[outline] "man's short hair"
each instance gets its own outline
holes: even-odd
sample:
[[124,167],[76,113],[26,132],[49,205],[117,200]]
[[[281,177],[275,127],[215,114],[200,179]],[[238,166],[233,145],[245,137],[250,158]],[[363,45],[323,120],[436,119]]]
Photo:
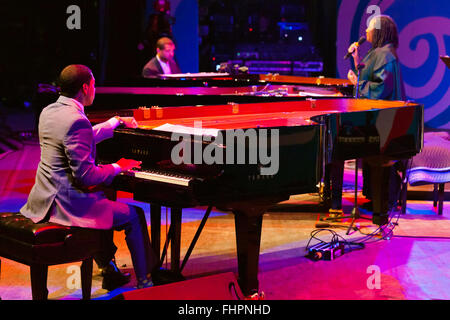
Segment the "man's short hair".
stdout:
[[159,39],[156,44],[156,47],[161,50],[164,50],[166,44],[167,45],[174,45],[174,43],[170,38],[166,37],[163,37]]
[[91,70],[87,66],[78,64],[73,64],[75,65],[70,65],[64,68],[59,75],[58,84],[60,88],[60,94],[65,96],[72,98],[76,96],[84,84],[89,84],[93,76]]

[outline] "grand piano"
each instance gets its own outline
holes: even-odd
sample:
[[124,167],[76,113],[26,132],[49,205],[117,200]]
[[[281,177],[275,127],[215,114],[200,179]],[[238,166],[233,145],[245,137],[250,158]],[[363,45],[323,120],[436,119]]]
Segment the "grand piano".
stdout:
[[246,103],[292,101],[304,100],[308,98],[345,97],[351,97],[353,93],[353,86],[348,80],[318,77],[301,77],[295,76],[246,74],[238,75],[203,73],[192,74],[168,75],[150,79],[139,79],[121,84],[106,84],[96,88],[96,95],[93,105],[85,110],[92,123],[101,122],[114,115],[127,116],[133,116],[133,109],[142,106],[156,106],[160,107],[177,106],[214,105],[232,103]]
[[[158,107],[143,107],[134,109],[133,113],[139,125],[138,129],[117,128],[112,139],[102,142],[98,147],[97,156],[100,163],[114,162],[123,157],[142,160],[141,169],[117,176],[113,184],[114,189],[132,192],[135,200],[151,203],[151,237],[155,252],[160,253],[160,238],[161,206],[171,207],[171,224],[168,238],[171,242],[171,270],[181,271],[189,256],[212,207],[233,212],[235,219],[239,284],[245,295],[258,290],[258,265],[263,214],[272,206],[292,195],[317,191],[317,186],[323,175],[324,162],[360,158],[399,159],[408,158],[420,151],[423,143],[423,106],[416,103],[345,98],[309,99],[306,100],[252,103],[235,103],[204,106]],[[207,206],[204,218],[180,268],[180,245],[182,208]],[[371,182],[381,198],[382,193],[376,180]],[[163,255],[168,247],[165,243]]]

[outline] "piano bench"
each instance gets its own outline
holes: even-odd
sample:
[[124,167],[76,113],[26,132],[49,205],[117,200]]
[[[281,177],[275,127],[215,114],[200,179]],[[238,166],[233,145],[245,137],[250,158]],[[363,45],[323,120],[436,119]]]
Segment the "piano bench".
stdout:
[[[30,267],[32,300],[47,300],[48,295],[47,282],[48,266],[53,265],[82,261],[81,272],[82,299],[89,300],[91,296],[93,255],[100,250],[101,239],[103,230],[99,230],[75,227],[70,227],[48,222],[44,223],[35,223],[19,213],[3,212],[0,216],[0,256],[26,265]],[[0,276],[1,274],[1,263],[0,265]]]

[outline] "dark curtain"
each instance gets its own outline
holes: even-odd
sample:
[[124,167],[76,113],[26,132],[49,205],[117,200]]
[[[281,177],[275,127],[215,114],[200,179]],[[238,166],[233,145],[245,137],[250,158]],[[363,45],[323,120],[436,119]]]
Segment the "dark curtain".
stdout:
[[313,43],[319,52],[319,55],[323,58],[324,66],[323,75],[327,77],[336,77],[336,41],[337,19],[337,0],[306,0],[307,10],[307,17],[312,35]]

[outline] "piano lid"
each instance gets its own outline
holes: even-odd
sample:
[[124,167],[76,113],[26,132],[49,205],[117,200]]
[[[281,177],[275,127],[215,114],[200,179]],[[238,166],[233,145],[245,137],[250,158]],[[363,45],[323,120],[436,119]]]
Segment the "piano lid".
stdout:
[[[231,103],[224,105],[196,106],[172,107],[166,107],[162,108],[158,107],[141,107],[133,110],[134,118],[142,124],[148,125],[159,126],[168,123],[192,126],[193,121],[198,120],[214,123],[229,121],[239,121],[246,119],[253,121],[257,127],[259,121],[270,119],[291,119],[300,118],[306,121],[312,117],[318,115],[348,112],[352,112],[401,107],[414,104],[402,101],[392,101],[361,99],[345,99],[308,99],[304,101],[271,102],[263,103],[247,103],[243,104]],[[214,128],[213,124],[206,127]],[[307,122],[303,123],[298,123],[307,125]],[[145,121],[151,121],[146,124]]]
[[233,87],[128,87],[124,86],[110,87],[96,87],[96,95],[163,95],[186,96],[204,95],[205,96],[256,96],[305,97],[309,96],[314,97],[338,97],[343,95],[340,92],[331,88],[324,88],[301,85],[283,85],[262,84],[258,85]]
[[163,74],[157,75],[158,78],[165,79],[208,79],[212,78],[227,79],[232,79],[231,75],[229,73],[209,72],[201,72],[197,73],[187,73],[167,74]]

